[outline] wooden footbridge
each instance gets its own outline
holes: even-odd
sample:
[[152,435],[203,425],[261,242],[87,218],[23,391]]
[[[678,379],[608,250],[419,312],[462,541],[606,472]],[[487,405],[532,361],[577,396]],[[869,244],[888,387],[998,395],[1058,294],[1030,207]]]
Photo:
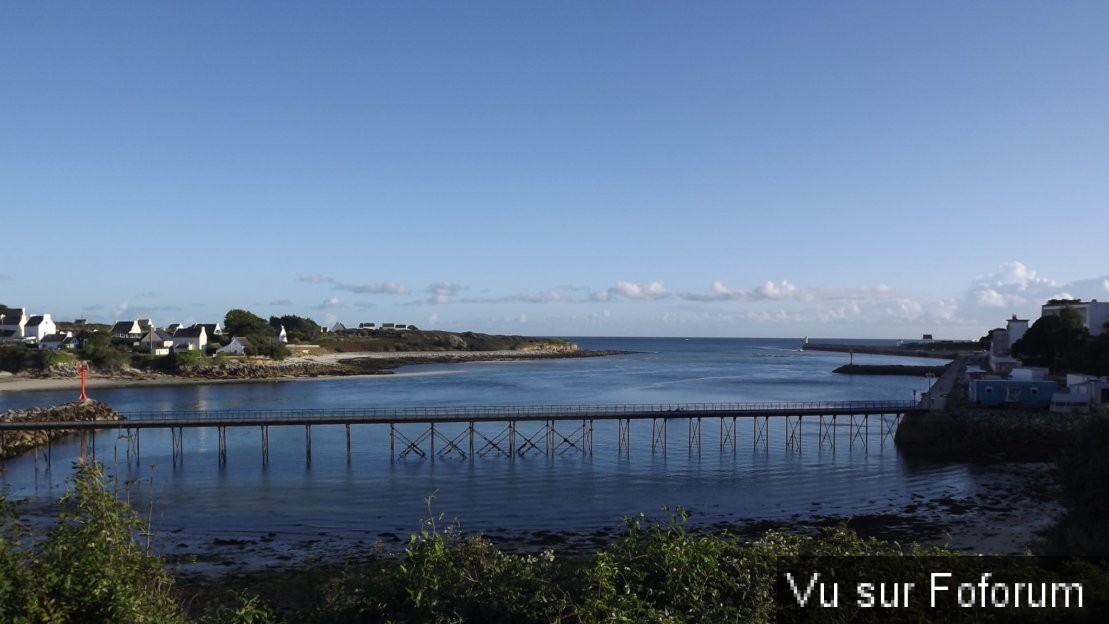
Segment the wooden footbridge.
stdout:
[[227,463],[227,432],[229,428],[258,427],[263,465],[269,462],[269,428],[304,426],[306,462],[312,463],[312,427],[344,425],[347,462],[352,458],[351,427],[356,426],[388,427],[390,459],[502,456],[509,459],[535,454],[552,455],[570,452],[592,455],[594,424],[598,421],[616,421],[617,451],[630,454],[632,421],[650,422],[652,452],[667,452],[669,431],[674,425],[686,429],[685,443],[689,452],[701,452],[702,426],[718,426],[720,451],[736,451],[740,430],[739,422],[750,423],[753,448],[769,448],[772,419],[781,420],[785,447],[800,450],[803,420],[816,421],[819,446],[835,449],[838,429],[846,428],[848,444],[868,447],[872,421],[882,441],[893,435],[903,415],[927,411],[927,406],[914,401],[852,401],[844,402],[818,402],[615,405],[373,408],[140,412],[124,413],[120,421],[64,422],[0,422],[0,432],[15,430],[68,430],[82,433],[82,450],[90,437],[95,454],[95,438],[86,433],[98,430],[116,430],[127,442],[127,457],[138,459],[142,429],[170,429],[173,465],[184,461],[184,429],[213,428],[217,430],[219,463]]

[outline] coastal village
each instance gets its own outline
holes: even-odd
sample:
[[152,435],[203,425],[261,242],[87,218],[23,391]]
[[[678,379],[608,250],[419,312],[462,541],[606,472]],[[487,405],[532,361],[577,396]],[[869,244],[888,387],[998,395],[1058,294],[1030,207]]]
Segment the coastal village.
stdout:
[[[32,349],[47,350],[75,350],[81,347],[80,333],[87,331],[96,334],[105,330],[114,345],[128,347],[135,352],[164,357],[172,353],[193,352],[209,355],[248,355],[254,352],[256,347],[247,336],[225,336],[221,323],[195,323],[187,326],[179,323],[159,326],[147,318],[116,321],[109,330],[91,325],[84,319],[78,319],[70,323],[57,323],[50,314],[29,315],[25,308],[5,308],[0,305],[0,344],[20,344]],[[401,331],[415,330],[415,326],[401,323],[388,323],[362,322],[350,329],[339,321],[329,326],[317,326],[319,334],[356,335],[378,330]],[[290,336],[282,323],[272,323],[271,343],[287,345]]]
[[[1049,366],[1031,366],[1015,355],[1014,346],[1028,335],[1031,326],[1028,319],[1020,319],[1013,315],[1006,323],[1005,327],[992,330],[989,334],[988,351],[985,356],[984,366],[968,369],[968,397],[971,402],[985,406],[1016,406],[1048,408],[1052,413],[1086,413],[1103,410],[1109,407],[1109,377],[1084,372],[1068,371],[1060,373]],[[1076,300],[1053,300],[1041,305],[1041,319],[1050,318],[1057,319],[1064,315],[1071,315],[1092,338],[1104,335],[1109,331],[1109,303],[1095,300],[1087,302]]]

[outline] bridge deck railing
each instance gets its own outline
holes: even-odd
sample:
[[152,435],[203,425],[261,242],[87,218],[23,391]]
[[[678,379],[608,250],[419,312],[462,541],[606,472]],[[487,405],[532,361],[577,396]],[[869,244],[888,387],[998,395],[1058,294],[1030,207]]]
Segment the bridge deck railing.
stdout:
[[600,419],[703,416],[799,414],[820,412],[845,413],[854,410],[871,413],[911,411],[919,407],[914,401],[811,401],[805,402],[687,403],[590,405],[450,406],[386,408],[338,408],[316,409],[154,411],[126,412],[122,414],[129,421],[153,422],[162,421],[218,422],[230,420],[271,421],[289,420],[304,421],[317,420],[330,422],[348,420],[385,422],[404,421],[466,420],[471,417],[476,420],[559,419]]

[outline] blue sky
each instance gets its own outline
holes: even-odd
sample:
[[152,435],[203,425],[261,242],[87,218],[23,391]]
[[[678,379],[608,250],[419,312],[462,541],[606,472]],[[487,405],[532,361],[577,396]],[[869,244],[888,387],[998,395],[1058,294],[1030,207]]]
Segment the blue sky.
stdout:
[[468,2],[0,3],[0,206],[3,210],[0,303],[94,322],[146,316],[160,323],[219,320],[231,308],[343,321],[406,322],[426,328],[546,335],[978,337],[1013,314],[1035,319],[1041,302],[1053,296],[1109,299],[1109,252],[1105,243],[1109,182],[1109,4],[1022,2]]

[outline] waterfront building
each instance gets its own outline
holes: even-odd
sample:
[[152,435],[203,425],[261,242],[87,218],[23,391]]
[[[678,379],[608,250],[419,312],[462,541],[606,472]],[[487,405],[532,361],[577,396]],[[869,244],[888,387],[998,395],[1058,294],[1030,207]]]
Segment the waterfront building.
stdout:
[[1083,302],[1078,299],[1074,300],[1052,300],[1041,307],[1041,317],[1060,315],[1064,309],[1069,309],[1076,313],[1082,320],[1083,325],[1089,332],[1091,336],[1101,335],[1109,324],[1109,302],[1099,302],[1095,299],[1088,302]]
[[1035,380],[1031,381],[1007,379],[972,379],[969,383],[969,396],[971,401],[980,405],[990,406],[1011,405],[1030,407],[1044,407],[1049,405],[1057,389],[1057,382],[1048,380]]

